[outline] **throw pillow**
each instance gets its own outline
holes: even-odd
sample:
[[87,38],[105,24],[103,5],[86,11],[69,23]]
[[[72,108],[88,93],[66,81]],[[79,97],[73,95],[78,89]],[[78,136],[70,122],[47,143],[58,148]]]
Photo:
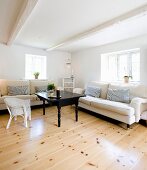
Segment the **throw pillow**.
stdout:
[[29,87],[27,86],[8,86],[8,95],[27,95],[29,91]]
[[36,86],[35,89],[36,93],[39,92],[43,92],[47,91],[47,86]]
[[87,86],[86,90],[85,91],[85,95],[99,98],[100,97],[101,89],[99,87],[91,86]]
[[107,97],[108,100],[119,102],[128,103],[130,102],[130,90],[128,89],[112,89],[108,88]]

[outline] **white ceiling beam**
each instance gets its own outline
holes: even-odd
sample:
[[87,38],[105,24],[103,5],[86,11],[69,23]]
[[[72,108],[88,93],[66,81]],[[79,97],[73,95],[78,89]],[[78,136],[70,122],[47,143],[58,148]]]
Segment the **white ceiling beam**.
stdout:
[[10,35],[7,42],[7,45],[11,45],[15,40],[18,34],[22,28],[25,22],[28,18],[36,5],[39,0],[25,0],[22,6],[18,16],[10,33]]
[[85,32],[78,34],[75,36],[69,38],[53,46],[48,48],[47,51],[49,51],[55,49],[64,45],[68,45],[68,44],[81,39],[85,38],[94,34],[115,24],[119,23],[128,19],[136,16],[140,14],[145,14],[143,13],[147,12],[147,4],[146,4],[142,6],[126,13],[117,17],[112,19],[112,20],[107,21],[102,24],[98,25],[95,27]]

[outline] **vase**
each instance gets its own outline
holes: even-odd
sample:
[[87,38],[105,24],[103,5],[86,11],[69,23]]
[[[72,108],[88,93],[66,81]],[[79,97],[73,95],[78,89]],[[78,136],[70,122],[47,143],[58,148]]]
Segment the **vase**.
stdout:
[[49,97],[52,97],[54,94],[54,90],[48,90]]
[[129,77],[125,76],[127,77],[124,77],[124,83],[129,83]]
[[38,75],[35,75],[35,79],[38,79]]

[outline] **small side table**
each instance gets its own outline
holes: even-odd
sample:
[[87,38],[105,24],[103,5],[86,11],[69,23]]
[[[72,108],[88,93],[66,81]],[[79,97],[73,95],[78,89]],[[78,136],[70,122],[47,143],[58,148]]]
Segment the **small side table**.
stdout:
[[141,119],[145,120],[146,125],[147,127],[147,111],[144,111],[141,115]]

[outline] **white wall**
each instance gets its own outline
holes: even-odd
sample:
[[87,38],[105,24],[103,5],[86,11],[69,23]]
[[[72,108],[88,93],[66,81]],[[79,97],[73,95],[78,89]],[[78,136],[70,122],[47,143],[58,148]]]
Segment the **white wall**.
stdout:
[[61,85],[61,78],[64,77],[65,73],[65,64],[67,57],[71,57],[71,54],[66,52],[61,52],[57,51],[51,52],[47,52],[44,50],[34,48],[30,48],[21,46],[14,45],[12,46],[8,46],[1,44],[0,45],[0,79],[24,79],[25,77],[25,54],[43,55],[47,56],[47,78],[50,79]]
[[74,75],[76,79],[76,87],[84,87],[87,82],[90,81],[100,81],[101,79],[101,54],[106,53],[118,51],[131,49],[136,48],[140,48],[141,54],[141,64],[140,68],[141,67],[140,71],[141,75],[140,74],[141,83],[146,84],[147,84],[147,34],[146,36],[142,36],[137,38],[130,39],[118,42],[115,43],[102,46],[88,49],[72,53],[72,63],[74,71]]

